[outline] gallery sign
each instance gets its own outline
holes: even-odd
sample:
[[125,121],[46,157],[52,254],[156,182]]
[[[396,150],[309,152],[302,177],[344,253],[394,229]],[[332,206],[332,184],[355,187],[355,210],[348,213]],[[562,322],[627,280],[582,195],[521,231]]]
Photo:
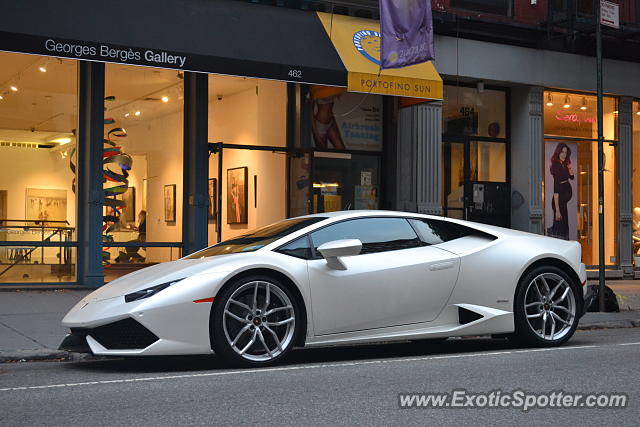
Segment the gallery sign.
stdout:
[[302,67],[298,65],[256,60],[179,52],[151,47],[129,46],[103,42],[83,41],[53,37],[0,31],[0,51],[34,54],[81,60],[148,66],[186,71],[244,76],[313,84],[314,83],[335,86],[345,86],[345,72],[312,67]]
[[106,44],[89,44],[85,42],[79,43],[57,40],[53,38],[48,38],[44,43],[44,47],[48,54],[58,56],[70,56],[80,59],[96,59],[104,61],[111,61],[115,60],[122,63],[143,63],[151,65],[172,66],[184,67],[187,59],[186,55],[173,54],[165,51],[155,51],[150,49],[126,48],[116,47]]

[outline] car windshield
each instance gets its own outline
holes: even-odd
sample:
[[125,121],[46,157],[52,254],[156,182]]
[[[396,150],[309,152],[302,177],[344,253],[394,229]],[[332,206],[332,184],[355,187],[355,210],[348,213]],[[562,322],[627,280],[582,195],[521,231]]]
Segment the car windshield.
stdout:
[[326,219],[326,217],[309,217],[305,218],[299,218],[289,219],[256,229],[248,233],[235,238],[224,241],[215,245],[189,255],[184,259],[197,259],[219,255],[255,251],[273,242],[294,232],[313,224]]

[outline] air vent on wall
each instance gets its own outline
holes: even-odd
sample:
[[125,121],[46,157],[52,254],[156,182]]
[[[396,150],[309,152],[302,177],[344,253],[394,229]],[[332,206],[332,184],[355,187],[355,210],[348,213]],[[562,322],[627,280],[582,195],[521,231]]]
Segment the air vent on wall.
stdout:
[[26,143],[20,142],[12,142],[0,141],[0,147],[5,147],[28,148],[51,148],[55,146],[51,144]]

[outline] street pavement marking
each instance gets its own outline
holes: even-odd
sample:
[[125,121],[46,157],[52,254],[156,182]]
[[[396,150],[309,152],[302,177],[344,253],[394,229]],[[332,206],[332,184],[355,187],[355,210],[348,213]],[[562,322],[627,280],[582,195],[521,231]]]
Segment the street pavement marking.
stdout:
[[24,386],[18,387],[0,388],[0,392],[6,391],[37,390],[70,387],[111,384],[129,383],[178,379],[222,376],[240,374],[250,374],[270,372],[292,371],[310,369],[358,366],[365,365],[386,364],[402,362],[424,361],[503,355],[524,353],[587,349],[603,347],[598,345],[586,345],[584,346],[574,346],[519,350],[489,352],[487,353],[475,353],[435,356],[430,356],[407,358],[386,359],[362,361],[290,366],[271,368],[263,368],[189,374],[135,378],[131,378],[108,380],[33,386]]
[[640,345],[640,342],[634,342],[630,343],[622,343],[617,345],[619,345],[623,346],[636,345]]

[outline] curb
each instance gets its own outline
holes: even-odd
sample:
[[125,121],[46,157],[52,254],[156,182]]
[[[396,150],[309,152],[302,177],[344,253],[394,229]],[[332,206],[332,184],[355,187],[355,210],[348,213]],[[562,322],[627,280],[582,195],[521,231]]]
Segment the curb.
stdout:
[[60,350],[43,349],[41,350],[18,350],[0,351],[0,363],[19,363],[31,361],[78,361],[95,359],[95,356],[89,354],[77,353],[72,353]]
[[608,329],[629,328],[640,327],[640,320],[617,320],[613,321],[607,321],[595,323],[589,323],[582,325],[579,324],[577,330],[591,330]]

